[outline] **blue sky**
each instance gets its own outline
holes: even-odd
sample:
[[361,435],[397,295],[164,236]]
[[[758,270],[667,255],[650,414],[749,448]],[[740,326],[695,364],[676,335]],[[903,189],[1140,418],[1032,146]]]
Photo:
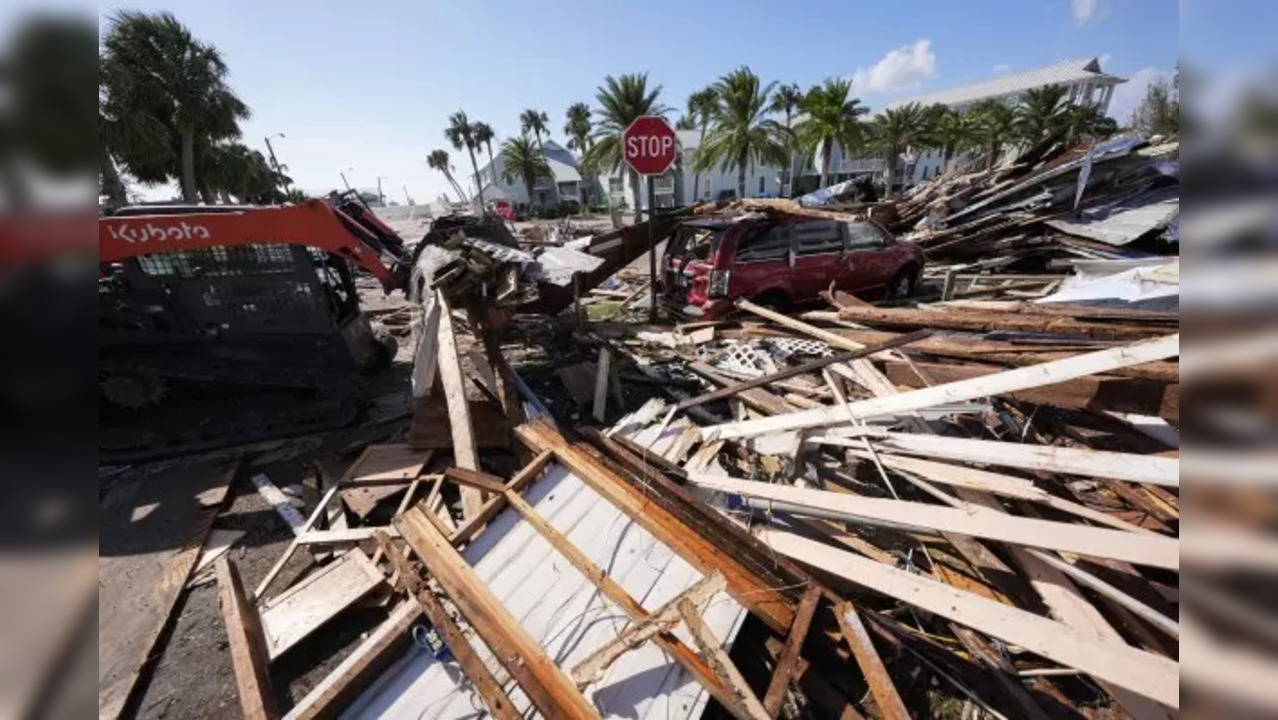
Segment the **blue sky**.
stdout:
[[[1181,13],[1195,14],[1197,0],[1083,0],[968,0],[924,2],[714,2],[652,0],[644,3],[391,0],[376,3],[267,1],[171,2],[129,5],[144,10],[170,9],[200,37],[219,46],[231,68],[233,85],[255,114],[244,126],[246,143],[264,149],[262,137],[281,131],[275,149],[301,188],[315,192],[339,186],[343,169],[357,186],[372,187],[382,175],[389,196],[403,202],[403,187],[420,202],[435,198],[447,183],[424,165],[429,150],[448,147],[442,133],[448,115],[459,109],[494,126],[501,139],[518,132],[518,112],[531,106],[549,113],[554,137],[562,141],[563,110],[576,100],[594,104],[595,90],[605,75],[646,71],[666,104],[682,108],[688,94],[743,63],[767,80],[794,82],[805,88],[831,75],[855,78],[861,99],[874,110],[891,100],[1080,57],[1100,57],[1107,72],[1136,79],[1114,102],[1125,116],[1145,83],[1173,69],[1180,47]],[[1198,41],[1208,47],[1237,44],[1222,31]],[[455,166],[469,170],[465,154],[452,152]],[[1272,16],[1275,3],[1257,4],[1260,12]]]

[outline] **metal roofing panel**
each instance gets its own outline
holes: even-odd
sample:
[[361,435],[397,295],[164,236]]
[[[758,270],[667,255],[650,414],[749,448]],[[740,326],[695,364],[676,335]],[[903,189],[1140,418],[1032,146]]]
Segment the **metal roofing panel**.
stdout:
[[1078,219],[1064,218],[1046,221],[1048,226],[1071,235],[1096,240],[1114,246],[1125,245],[1148,233],[1166,227],[1179,217],[1179,185],[1146,192],[1100,207],[1085,209]]
[[1025,72],[1010,74],[988,80],[897,101],[887,105],[892,108],[915,102],[925,105],[939,104],[948,105],[960,105],[982,99],[998,97],[1026,91],[1033,88],[1056,84],[1064,84],[1090,80],[1097,82],[1119,84],[1126,80],[1099,71],[1099,64],[1095,58],[1072,60]]

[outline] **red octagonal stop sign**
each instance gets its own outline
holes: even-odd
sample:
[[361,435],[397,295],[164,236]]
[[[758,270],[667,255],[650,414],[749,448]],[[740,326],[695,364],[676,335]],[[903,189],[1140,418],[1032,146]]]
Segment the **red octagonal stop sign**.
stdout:
[[623,154],[625,162],[640,175],[650,176],[661,175],[674,164],[677,154],[676,134],[664,118],[659,116],[643,116],[636,119],[623,133]]

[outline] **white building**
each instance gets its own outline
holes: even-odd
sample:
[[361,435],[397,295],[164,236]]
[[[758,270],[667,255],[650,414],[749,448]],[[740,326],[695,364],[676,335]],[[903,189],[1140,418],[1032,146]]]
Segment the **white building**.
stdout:
[[[731,199],[738,195],[738,172],[734,169],[723,171],[717,166],[706,172],[700,174],[700,186],[696,188],[697,174],[692,169],[694,155],[700,143],[700,130],[676,130],[680,150],[680,162],[664,175],[654,179],[654,193],[658,208],[673,207],[701,202]],[[780,167],[765,165],[756,165],[746,170],[746,197],[777,197],[780,191]],[[601,180],[605,184],[611,205],[629,207],[633,201],[629,168],[623,165],[618,172],[605,175]],[[640,177],[640,207],[647,208],[647,183]]]
[[[1104,73],[1097,58],[1069,61],[1025,72],[1005,75],[988,80],[896,101],[886,107],[893,108],[916,102],[926,107],[937,104],[961,111],[979,101],[993,99],[1012,105],[1016,104],[1028,90],[1054,85],[1065,86],[1068,91],[1068,101],[1075,104],[1093,104],[1106,114],[1115,85],[1123,83],[1125,79]],[[914,154],[908,153],[900,160],[895,175],[908,186],[934,178],[941,170],[943,151],[939,149],[927,149]],[[836,146],[831,158],[830,184],[867,174],[882,176],[885,163],[883,156],[846,157],[841,148]],[[800,170],[799,176],[809,178],[803,185],[816,187],[811,177],[819,175],[819,164],[813,163]]]
[[533,187],[533,196],[530,200],[522,177],[516,175],[508,179],[504,175],[504,164],[499,154],[495,156],[492,163],[481,166],[479,175],[484,179],[483,196],[485,201],[506,200],[519,209],[527,209],[530,205],[536,207],[556,207],[564,202],[578,204],[594,202],[589,193],[594,183],[579,170],[577,158],[569,151],[554,141],[544,139],[544,152],[554,178],[539,178]]

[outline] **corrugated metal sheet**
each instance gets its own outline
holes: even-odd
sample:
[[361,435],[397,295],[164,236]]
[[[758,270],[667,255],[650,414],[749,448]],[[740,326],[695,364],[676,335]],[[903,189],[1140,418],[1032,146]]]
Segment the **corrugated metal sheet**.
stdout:
[[1023,92],[1032,88],[1085,81],[1121,83],[1123,79],[1089,68],[1099,68],[1099,62],[1094,58],[1067,61],[1035,70],[1007,75],[989,80],[893,102],[887,106],[891,108],[915,102],[925,105],[937,104],[950,105],[960,105],[987,98],[991,98]]
[[1179,216],[1179,186],[1139,194],[1117,203],[1083,211],[1081,218],[1073,219],[1064,218],[1047,221],[1048,226],[1071,235],[1096,240],[1114,246],[1125,245],[1148,233],[1168,227]]
[[[569,668],[615,637],[629,624],[628,616],[601,596],[597,589],[512,510],[506,510],[462,554],[522,625],[561,667]],[[551,465],[546,476],[524,494],[528,502],[649,610],[654,610],[696,583],[704,576],[561,466]],[[450,720],[482,716],[484,705],[455,664],[440,662],[424,650],[415,650],[388,671],[342,716],[346,718],[402,718],[406,720]],[[710,697],[698,683],[651,642],[626,654],[612,667],[604,680],[585,691],[604,717],[659,720],[698,718]],[[722,592],[706,607],[705,618],[715,634],[730,644],[747,613],[738,603]],[[517,707],[528,717],[535,713],[525,695],[507,678],[506,688]],[[474,643],[498,680],[508,677],[481,642]],[[675,633],[691,643],[682,625]]]

